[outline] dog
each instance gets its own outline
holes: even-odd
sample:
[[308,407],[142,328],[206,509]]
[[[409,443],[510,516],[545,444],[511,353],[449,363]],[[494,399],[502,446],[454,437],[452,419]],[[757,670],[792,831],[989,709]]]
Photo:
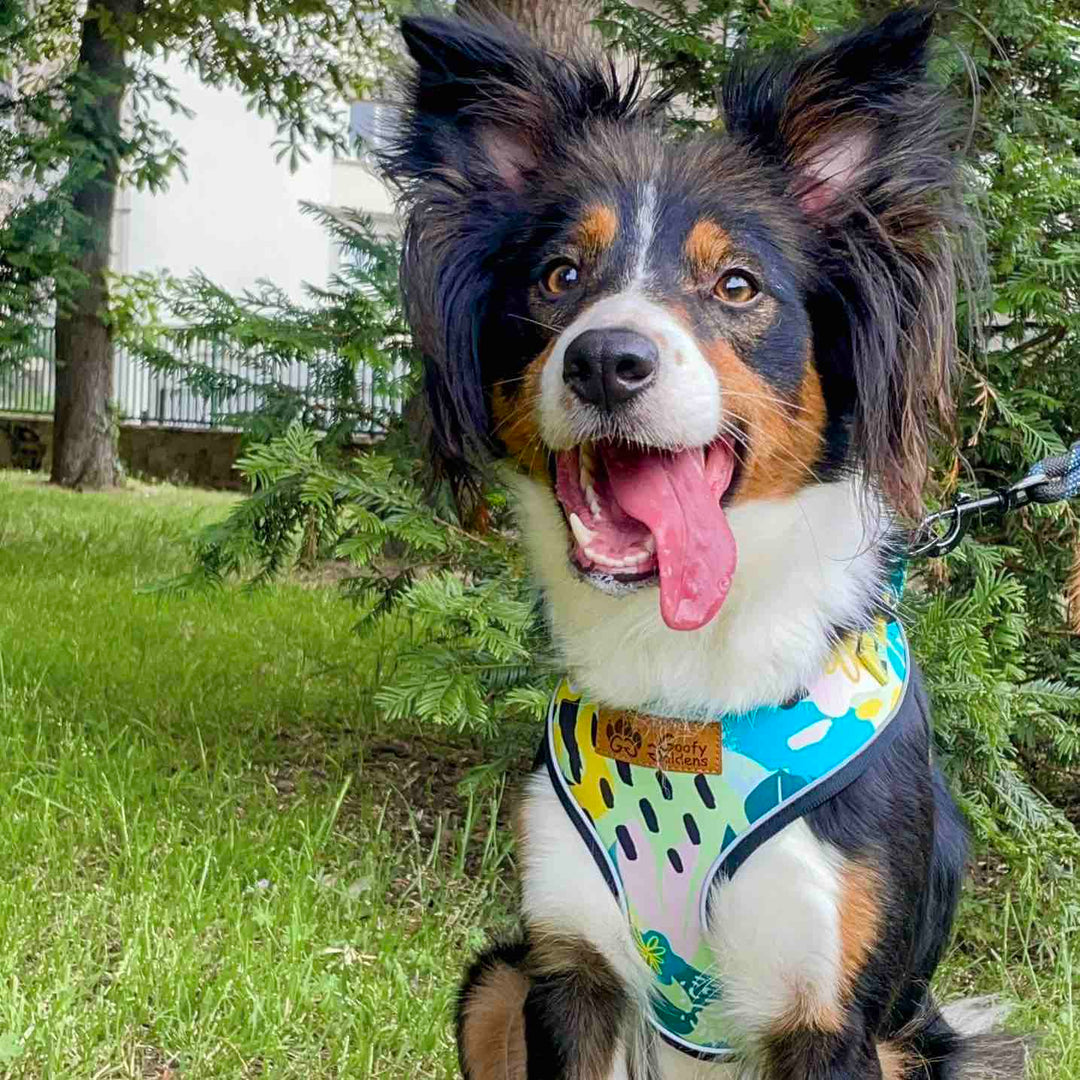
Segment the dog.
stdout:
[[396,140],[382,160],[407,214],[401,275],[409,320],[422,353],[435,456],[453,483],[468,485],[484,461],[501,461],[515,499],[524,544],[567,675],[553,696],[538,764],[527,784],[518,821],[523,933],[480,956],[462,986],[457,1031],[461,1068],[467,1080],[635,1080],[746,1075],[764,1080],[1022,1075],[1022,1053],[954,1030],[928,990],[951,930],[965,861],[965,826],[932,759],[928,700],[896,611],[903,583],[903,523],[918,510],[934,419],[947,411],[964,210],[959,112],[926,73],[935,15],[911,6],[813,49],[735,62],[719,94],[720,126],[685,139],[669,134],[670,102],[596,59],[554,57],[502,22],[413,17],[401,25],[413,61]]

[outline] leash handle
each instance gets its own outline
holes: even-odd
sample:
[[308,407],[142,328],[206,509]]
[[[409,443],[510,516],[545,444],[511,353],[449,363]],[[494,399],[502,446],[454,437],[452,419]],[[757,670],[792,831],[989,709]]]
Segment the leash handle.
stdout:
[[978,498],[961,493],[957,495],[951,507],[928,515],[913,534],[909,551],[909,557],[941,557],[955,549],[967,533],[972,517],[985,511],[1009,512],[1033,502],[1046,505],[1080,496],[1080,439],[1063,454],[1048,458],[1036,464],[1023,479],[1008,487]]
[[1077,440],[1066,453],[1049,458],[1037,464],[1025,479],[1043,480],[1030,487],[1030,501],[1047,504],[1080,496],[1080,440]]

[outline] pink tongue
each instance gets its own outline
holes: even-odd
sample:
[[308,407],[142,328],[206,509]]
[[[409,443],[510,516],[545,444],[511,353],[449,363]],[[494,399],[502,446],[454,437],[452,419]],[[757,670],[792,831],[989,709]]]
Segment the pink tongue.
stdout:
[[646,525],[655,539],[659,569],[661,615],[670,628],[690,631],[706,624],[717,614],[726,597],[736,563],[736,543],[718,501],[730,483],[734,462],[730,448],[722,442],[712,447],[704,465],[700,449],[678,452],[643,451],[606,445],[601,449],[615,498],[626,513]]

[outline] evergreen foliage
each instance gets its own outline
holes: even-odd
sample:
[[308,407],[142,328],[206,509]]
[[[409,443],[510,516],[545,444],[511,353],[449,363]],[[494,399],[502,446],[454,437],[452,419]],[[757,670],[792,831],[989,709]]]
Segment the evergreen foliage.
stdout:
[[403,431],[395,431],[377,452],[345,456],[322,435],[293,422],[282,434],[253,447],[237,464],[252,486],[252,494],[234,508],[227,520],[204,531],[198,544],[196,569],[163,587],[172,591],[222,584],[231,577],[245,577],[253,585],[269,580],[291,566],[313,567],[325,560],[346,560],[350,568],[344,587],[361,612],[356,631],[375,640],[395,637],[395,666],[383,673],[375,704],[389,718],[411,717],[466,729],[488,730],[515,714],[538,715],[547,698],[539,687],[544,649],[538,614],[513,533],[500,518],[478,538],[456,524],[452,505],[425,492],[420,464],[403,445]]
[[[405,326],[397,288],[397,247],[374,236],[367,221],[310,207],[341,247],[340,268],[325,288],[309,288],[305,304],[296,304],[267,282],[252,292],[234,297],[201,275],[164,282],[151,303],[132,306],[124,336],[149,363],[178,370],[204,393],[226,397],[249,388],[258,403],[251,413],[230,417],[248,429],[248,449],[237,465],[253,489],[224,522],[203,532],[193,572],[164,586],[172,590],[221,585],[232,577],[260,585],[293,566],[311,568],[328,559],[349,563],[345,587],[360,613],[357,631],[376,638],[405,635],[409,643],[385,677],[375,704],[390,717],[410,716],[464,728],[487,728],[516,713],[537,714],[546,701],[537,686],[544,650],[539,619],[501,491],[491,490],[483,507],[483,536],[461,527],[458,507],[446,489],[432,483],[412,406],[400,409],[402,402],[415,400],[420,369]],[[204,364],[179,361],[186,347],[201,341],[244,353],[247,375],[225,376]],[[287,384],[287,372],[301,362],[318,376],[301,390]],[[354,445],[352,437],[374,426],[387,434],[368,450]],[[144,316],[150,307],[184,326],[172,331]],[[381,406],[371,408],[370,386],[382,393]]]
[[[304,301],[298,303],[268,280],[235,296],[198,271],[185,279],[139,275],[118,279],[114,288],[113,332],[129,351],[160,371],[179,371],[192,389],[209,400],[220,421],[244,427],[252,437],[273,438],[295,421],[326,431],[332,445],[347,443],[354,434],[381,432],[395,422],[401,403],[415,391],[416,373],[410,365],[411,343],[398,295],[398,253],[395,241],[379,239],[365,217],[309,204],[301,208],[324,226],[339,252],[339,267],[325,286],[306,285]],[[199,344],[209,345],[243,362],[227,366],[196,358]],[[237,400],[255,403],[242,412],[226,409],[228,402]],[[303,380],[290,377],[301,370]]]
[[311,148],[321,151],[348,151],[346,107],[369,85],[388,32],[383,0],[192,0],[150,5],[136,0],[6,0],[0,7],[0,358],[21,359],[39,324],[55,320],[56,375],[52,481],[66,486],[109,487],[118,476],[108,417],[111,391],[110,239],[117,194],[123,186],[159,190],[184,166],[185,156],[168,120],[170,114],[192,115],[165,73],[164,60],[175,57],[205,85],[239,92],[254,111],[275,121],[277,157],[295,170]]

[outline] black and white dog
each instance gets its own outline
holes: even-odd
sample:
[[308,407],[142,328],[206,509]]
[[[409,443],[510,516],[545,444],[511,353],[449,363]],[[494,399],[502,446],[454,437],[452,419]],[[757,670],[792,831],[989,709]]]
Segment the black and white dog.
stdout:
[[397,146],[384,161],[408,214],[403,277],[411,323],[424,353],[437,455],[459,480],[484,455],[503,460],[515,492],[522,533],[568,675],[554,696],[542,754],[519,815],[524,937],[480,957],[463,986],[458,1031],[462,1068],[469,1080],[644,1080],[737,1075],[773,1079],[1021,1075],[1019,1061],[989,1064],[943,1019],[927,988],[949,937],[964,863],[964,826],[931,761],[926,698],[893,607],[902,584],[894,524],[918,506],[932,418],[947,404],[957,269],[953,234],[965,228],[954,108],[925,74],[933,14],[917,6],[809,51],[735,65],[720,94],[722,130],[678,141],[665,135],[665,103],[597,61],[553,57],[502,24],[415,18],[402,25],[414,66]]

